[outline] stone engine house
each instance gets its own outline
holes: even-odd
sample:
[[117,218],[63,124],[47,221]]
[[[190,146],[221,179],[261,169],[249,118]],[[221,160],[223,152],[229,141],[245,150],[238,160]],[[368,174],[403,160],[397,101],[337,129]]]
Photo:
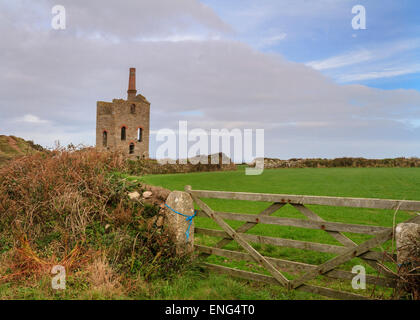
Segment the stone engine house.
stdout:
[[149,157],[149,141],[150,119],[150,103],[142,94],[137,94],[136,85],[136,68],[130,68],[127,100],[121,99],[115,99],[111,102],[97,101],[96,147],[100,150],[105,150],[120,151],[132,158],[140,159]]

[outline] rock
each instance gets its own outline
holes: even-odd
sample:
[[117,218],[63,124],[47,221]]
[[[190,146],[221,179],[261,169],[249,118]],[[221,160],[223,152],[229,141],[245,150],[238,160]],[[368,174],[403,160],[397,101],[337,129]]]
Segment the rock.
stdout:
[[129,198],[132,200],[138,200],[140,198],[140,194],[136,191],[129,193],[128,194]]
[[159,216],[156,222],[156,226],[158,227],[162,227],[164,223],[164,218],[163,216]]
[[[143,194],[143,198],[145,201],[147,203],[159,206],[159,205],[164,204],[171,191],[167,189],[160,187],[147,185],[143,185],[144,190]],[[148,196],[147,199],[144,195]]]
[[153,193],[150,191],[144,191],[142,195],[144,199],[148,199],[152,197]]

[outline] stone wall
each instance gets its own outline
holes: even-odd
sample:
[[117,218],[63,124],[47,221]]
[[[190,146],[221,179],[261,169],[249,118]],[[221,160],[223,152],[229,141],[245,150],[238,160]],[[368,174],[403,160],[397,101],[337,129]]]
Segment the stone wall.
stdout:
[[222,158],[224,162],[220,163],[212,164],[210,159],[216,155],[206,156],[204,157],[208,157],[208,164],[198,163],[191,163],[188,160],[187,163],[180,162],[179,160],[174,160],[169,163],[163,164],[156,160],[150,159],[131,161],[130,160],[128,164],[130,173],[134,175],[159,174],[181,173],[198,172],[223,171],[231,171],[236,170],[236,165],[231,160],[227,161],[225,156],[220,153],[215,156],[221,160]]
[[[284,160],[273,158],[264,158],[264,169],[277,168],[318,168],[341,167],[420,167],[420,158],[404,158],[382,159],[349,158],[321,159],[294,159]],[[250,165],[251,167],[255,167],[255,159]]]

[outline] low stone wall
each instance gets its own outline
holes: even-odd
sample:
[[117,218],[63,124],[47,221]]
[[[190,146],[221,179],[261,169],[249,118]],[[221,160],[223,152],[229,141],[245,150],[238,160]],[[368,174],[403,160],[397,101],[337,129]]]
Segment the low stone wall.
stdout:
[[[405,158],[383,159],[348,158],[324,159],[294,159],[284,160],[273,158],[264,158],[264,169],[277,168],[318,168],[341,167],[420,167],[420,158]],[[255,167],[255,159],[250,165],[251,167]]]
[[[166,163],[160,163],[158,160],[152,159],[130,160],[128,164],[130,173],[134,175],[161,174],[182,173],[199,172],[222,171],[229,171],[236,170],[236,165],[228,158],[224,155],[220,153],[215,155],[205,156],[203,157],[207,157],[207,163],[199,163],[199,161],[194,161],[204,156],[200,156],[196,158],[190,159],[184,163],[178,160],[171,160],[167,159]],[[217,164],[212,164],[211,158],[216,156],[216,160],[212,162]]]

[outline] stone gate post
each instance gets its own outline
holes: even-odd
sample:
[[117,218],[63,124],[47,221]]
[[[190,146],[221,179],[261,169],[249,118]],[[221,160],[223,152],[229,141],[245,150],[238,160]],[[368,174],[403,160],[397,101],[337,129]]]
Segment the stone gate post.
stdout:
[[415,258],[420,258],[412,256],[416,250],[414,249],[420,247],[420,224],[414,223],[399,223],[396,228],[396,240],[397,256],[397,260],[398,264],[403,265],[415,263]]
[[[170,209],[166,206],[163,208],[169,230],[173,235],[178,254],[189,254],[193,252],[194,244],[194,219],[188,220],[186,216],[190,217],[194,215],[194,204],[192,198],[188,193],[180,191],[174,191],[169,194],[166,200],[165,204],[172,208]],[[187,239],[187,229],[189,235]]]

